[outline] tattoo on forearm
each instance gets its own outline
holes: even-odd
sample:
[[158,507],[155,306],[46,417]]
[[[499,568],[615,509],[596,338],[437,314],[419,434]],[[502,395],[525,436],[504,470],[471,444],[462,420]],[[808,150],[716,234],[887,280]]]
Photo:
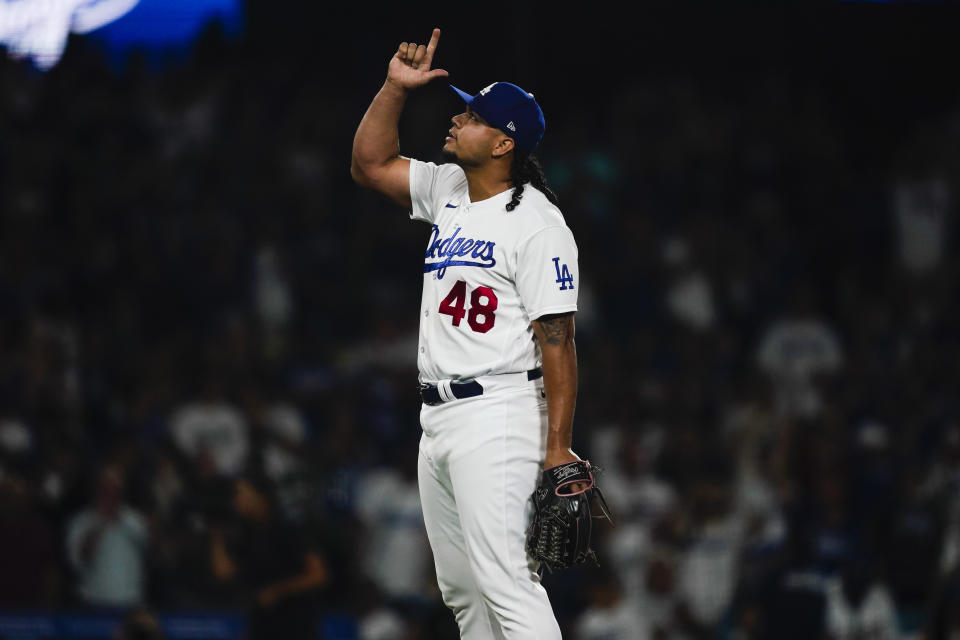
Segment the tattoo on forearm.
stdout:
[[540,329],[540,339],[551,345],[561,345],[571,339],[572,319],[572,315],[563,315],[559,316],[545,316],[536,321]]

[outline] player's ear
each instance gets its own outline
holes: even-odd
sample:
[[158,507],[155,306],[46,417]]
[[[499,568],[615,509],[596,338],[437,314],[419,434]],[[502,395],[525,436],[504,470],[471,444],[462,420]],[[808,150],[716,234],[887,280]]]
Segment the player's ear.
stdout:
[[506,136],[501,136],[496,142],[492,150],[492,156],[495,158],[499,158],[504,156],[516,147],[513,140]]

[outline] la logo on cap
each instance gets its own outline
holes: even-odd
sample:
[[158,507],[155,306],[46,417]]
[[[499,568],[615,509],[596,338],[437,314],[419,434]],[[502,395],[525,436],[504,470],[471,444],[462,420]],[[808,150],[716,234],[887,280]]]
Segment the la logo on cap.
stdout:
[[486,95],[492,88],[494,86],[499,83],[492,83],[480,91],[480,95]]

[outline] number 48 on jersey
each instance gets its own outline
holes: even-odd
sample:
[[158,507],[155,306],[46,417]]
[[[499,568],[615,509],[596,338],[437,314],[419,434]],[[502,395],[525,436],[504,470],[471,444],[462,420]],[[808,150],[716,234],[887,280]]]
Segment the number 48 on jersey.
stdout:
[[474,332],[485,333],[492,329],[495,323],[495,312],[498,306],[498,299],[491,288],[484,286],[479,286],[472,290],[470,297],[470,306],[469,311],[465,307],[467,292],[466,282],[461,280],[456,282],[452,289],[441,302],[438,310],[440,314],[451,315],[453,326],[459,326],[465,315],[467,316],[468,324]]

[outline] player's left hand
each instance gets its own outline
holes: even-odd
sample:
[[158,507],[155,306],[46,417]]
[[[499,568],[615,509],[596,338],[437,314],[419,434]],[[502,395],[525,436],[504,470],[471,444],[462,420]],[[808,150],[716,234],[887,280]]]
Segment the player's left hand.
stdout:
[[[596,484],[594,474],[596,470],[587,462],[578,458],[570,462],[544,470],[537,487],[531,497],[533,504],[533,519],[527,534],[527,550],[541,565],[551,570],[578,565],[589,559],[596,561],[596,556],[591,547],[592,519],[598,516],[614,522],[602,493]],[[599,515],[594,515],[594,509],[599,510]]]
[[544,469],[546,469],[563,464],[582,459],[569,448],[566,449],[548,450],[544,462]]
[[[548,450],[545,459],[543,468],[547,469],[582,459],[569,448],[566,449]],[[584,488],[580,483],[571,486],[573,491],[579,491]]]

